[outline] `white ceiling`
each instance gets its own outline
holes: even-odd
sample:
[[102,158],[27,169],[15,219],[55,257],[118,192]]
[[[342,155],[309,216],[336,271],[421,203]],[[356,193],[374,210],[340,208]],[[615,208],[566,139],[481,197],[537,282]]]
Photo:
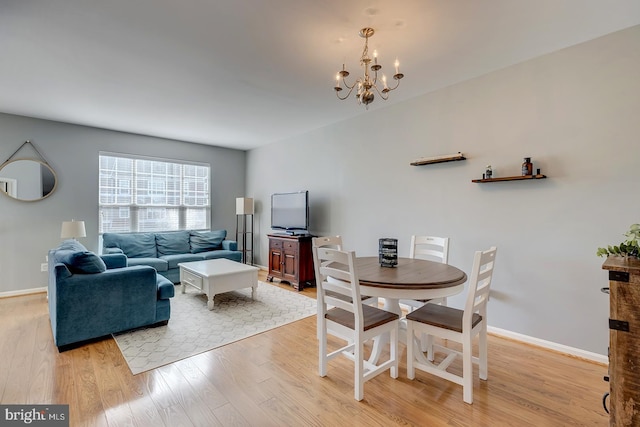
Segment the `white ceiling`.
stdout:
[[377,49],[382,67],[390,77],[396,57],[406,78],[388,101],[376,99],[369,110],[380,108],[519,62],[640,23],[640,0],[171,0],[0,0],[0,112],[29,116],[167,138],[248,150],[367,112],[352,99],[338,102],[332,89],[336,73],[344,61],[353,78],[357,74],[364,40],[357,35],[361,27],[372,26],[377,32],[370,40],[370,50]]

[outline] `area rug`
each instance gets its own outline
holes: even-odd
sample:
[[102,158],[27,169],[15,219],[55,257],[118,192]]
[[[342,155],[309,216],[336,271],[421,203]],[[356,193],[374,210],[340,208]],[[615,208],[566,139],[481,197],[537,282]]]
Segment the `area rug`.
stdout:
[[259,282],[256,300],[251,299],[251,288],[214,295],[214,310],[207,309],[207,297],[193,289],[187,289],[187,293],[182,294],[180,286],[176,286],[176,295],[171,301],[171,318],[166,326],[147,328],[113,335],[131,371],[135,375],[251,336],[316,314],[316,300],[263,282]]

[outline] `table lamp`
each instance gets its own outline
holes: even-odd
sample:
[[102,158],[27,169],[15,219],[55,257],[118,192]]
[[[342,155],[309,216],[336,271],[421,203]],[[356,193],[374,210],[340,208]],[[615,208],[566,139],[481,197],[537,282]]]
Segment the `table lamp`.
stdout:
[[70,221],[64,221],[62,224],[61,233],[60,237],[64,239],[74,239],[74,240],[78,237],[86,237],[85,225],[84,221],[78,221],[72,220]]

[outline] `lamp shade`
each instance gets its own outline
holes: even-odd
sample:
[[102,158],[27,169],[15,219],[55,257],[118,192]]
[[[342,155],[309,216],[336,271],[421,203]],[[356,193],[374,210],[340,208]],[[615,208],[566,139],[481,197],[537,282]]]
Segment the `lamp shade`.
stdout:
[[253,198],[236,198],[236,215],[243,215],[254,214],[254,202]]
[[62,224],[61,234],[60,237],[65,239],[81,237],[86,237],[85,225],[84,221],[78,221],[72,220],[70,221],[64,221]]

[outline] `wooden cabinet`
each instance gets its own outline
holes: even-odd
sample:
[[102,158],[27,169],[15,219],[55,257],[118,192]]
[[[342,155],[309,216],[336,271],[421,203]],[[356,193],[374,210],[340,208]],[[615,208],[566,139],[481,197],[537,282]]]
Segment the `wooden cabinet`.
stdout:
[[610,426],[640,426],[640,365],[637,361],[640,354],[640,259],[609,256],[601,268],[609,271],[609,296],[610,300],[609,321],[609,327],[610,331],[609,342]]
[[298,291],[303,290],[305,286],[313,286],[315,281],[312,250],[312,236],[308,235],[301,236],[282,234],[268,234],[269,242],[269,269],[267,280],[271,282],[275,278],[283,282],[288,282]]

